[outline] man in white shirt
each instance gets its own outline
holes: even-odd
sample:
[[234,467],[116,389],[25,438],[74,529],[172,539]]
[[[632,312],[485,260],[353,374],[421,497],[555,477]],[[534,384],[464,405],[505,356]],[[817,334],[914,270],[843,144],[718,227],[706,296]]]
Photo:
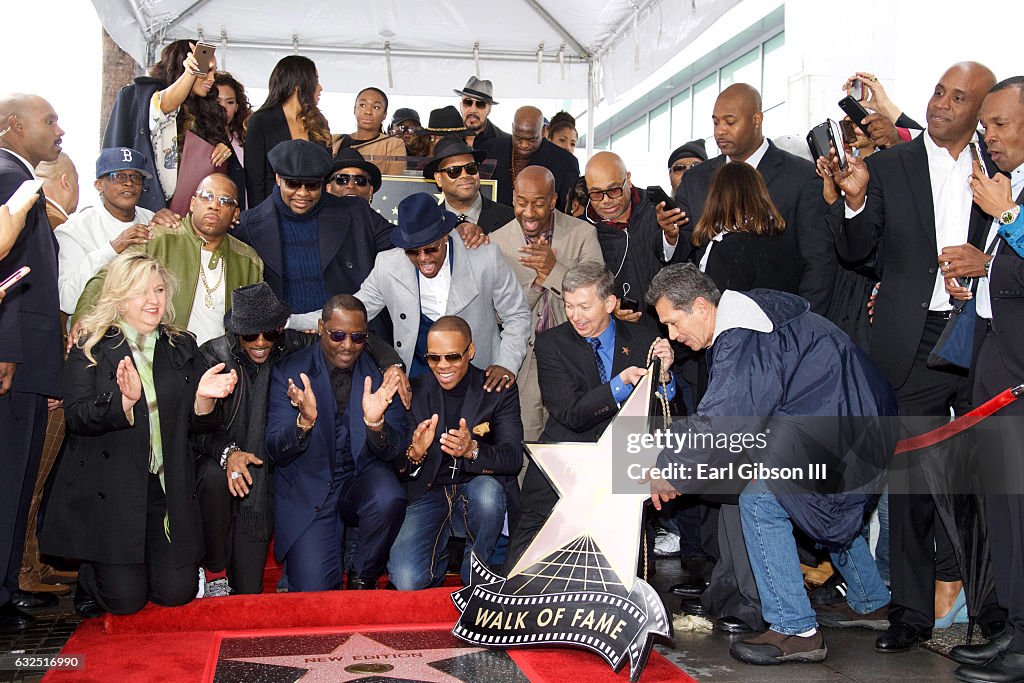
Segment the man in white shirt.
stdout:
[[72,214],[66,222],[55,231],[60,248],[58,257],[60,305],[62,311],[70,315],[74,312],[81,293],[90,278],[117,255],[133,244],[145,244],[151,237],[150,227],[154,213],[137,205],[145,184],[152,176],[146,169],[145,159],[142,153],[127,147],[103,149],[97,159],[95,186],[100,195],[101,204]]

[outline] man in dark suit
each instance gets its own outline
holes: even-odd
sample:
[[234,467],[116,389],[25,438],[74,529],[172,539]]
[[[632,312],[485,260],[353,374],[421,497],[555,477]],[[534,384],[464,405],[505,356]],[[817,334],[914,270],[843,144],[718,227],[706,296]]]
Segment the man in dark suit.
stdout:
[[[646,373],[645,367],[649,349],[654,345],[654,354],[660,360],[661,380],[667,383],[668,400],[673,399],[676,383],[669,370],[675,357],[667,339],[658,339],[653,329],[618,320],[611,315],[617,304],[611,272],[602,264],[584,262],[565,274],[562,286],[567,321],[536,336],[535,351],[540,390],[549,417],[540,441],[545,442],[596,442],[636,384]],[[511,535],[506,566],[512,567],[543,525],[559,497],[544,476],[532,462],[528,467],[523,481],[522,510],[519,521]]]
[[[32,594],[19,591],[18,577],[24,545],[27,517],[45,436],[48,400],[61,396],[62,342],[57,281],[57,245],[47,218],[44,199],[41,192],[11,250],[0,262],[0,278],[5,278],[22,265],[32,268],[29,276],[8,291],[0,308],[0,433],[5,441],[0,451],[0,539],[0,630],[26,628],[34,619],[18,608],[41,605]],[[34,169],[40,162],[57,160],[64,131],[58,126],[56,113],[48,102],[35,95],[16,94],[0,97],[0,201],[7,201],[24,181],[34,178]]]
[[[977,315],[973,388],[973,404],[981,404],[1009,387],[1024,383],[1024,351],[1019,341],[1024,325],[1024,258],[999,234],[999,230],[1018,235],[1024,224],[1020,203],[1024,202],[1024,77],[1018,76],[1000,81],[985,98],[980,113],[989,154],[1000,170],[1011,175],[1009,179],[999,173],[990,178],[976,164],[971,184],[975,203],[987,214],[996,217],[987,231],[983,250],[969,244],[944,249],[940,258],[949,260],[951,273],[947,273],[947,289],[960,299],[971,293],[948,276],[979,278],[976,296]],[[983,423],[979,432],[980,459],[985,505],[985,517],[998,601],[1008,612],[1006,627],[986,644],[954,647],[949,656],[964,664],[954,673],[959,680],[982,682],[1024,681],[1024,588],[1018,578],[1024,559],[1024,430],[1024,408],[1019,401],[1002,408],[994,418]],[[994,246],[993,257],[985,253]]]
[[471,76],[462,90],[454,90],[455,94],[461,96],[460,105],[461,113],[465,126],[475,137],[473,146],[497,139],[503,139],[508,140],[510,136],[488,119],[493,105],[499,104],[493,99],[493,86],[491,81]]
[[496,202],[484,197],[480,190],[479,164],[488,157],[484,150],[471,148],[459,136],[445,136],[436,144],[433,157],[423,169],[423,178],[433,179],[444,196],[444,207],[460,218],[460,224],[467,222],[478,225],[484,234],[488,234],[512,220],[514,216],[513,209],[508,205]]
[[487,158],[497,161],[493,178],[497,179],[498,202],[512,206],[513,183],[519,171],[531,165],[545,166],[556,179],[557,209],[566,211],[566,201],[579,176],[579,165],[575,156],[546,139],[543,135],[543,113],[535,107],[525,106],[516,111],[511,139],[507,137],[499,137],[482,143],[476,140],[474,147],[487,151]]
[[265,441],[269,460],[274,464],[275,528],[275,555],[285,561],[289,588],[298,591],[328,590],[341,588],[344,527],[360,527],[360,537],[347,584],[349,589],[374,589],[385,567],[389,551],[404,519],[405,496],[390,464],[398,457],[404,436],[405,416],[400,403],[392,402],[401,380],[398,368],[391,368],[382,376],[369,354],[362,354],[367,337],[366,307],[351,295],[339,294],[327,301],[319,325],[321,343],[296,352],[274,366],[270,389]]
[[824,227],[825,204],[821,194],[821,180],[816,176],[814,164],[778,148],[762,134],[761,97],[757,90],[747,84],[737,83],[723,90],[716,101],[712,117],[716,143],[723,154],[693,168],[685,174],[675,194],[678,209],[666,211],[659,209],[659,221],[669,237],[674,227],[679,233],[679,245],[673,256],[674,264],[689,260],[692,249],[690,237],[702,214],[712,177],[717,170],[729,161],[743,161],[758,169],[764,179],[770,195],[786,224],[784,236],[797,242],[804,263],[799,293],[810,302],[813,312],[824,315],[830,301],[837,264],[832,237]]
[[[992,218],[972,203],[970,188],[971,156],[966,146],[976,131],[979,107],[996,78],[985,66],[968,61],[949,68],[936,85],[927,107],[927,130],[912,141],[872,155],[865,163],[852,157],[845,172],[833,161],[831,170],[846,199],[829,207],[828,220],[840,256],[854,263],[876,254],[885,281],[876,300],[869,352],[896,391],[907,433],[920,433],[948,421],[951,409],[961,412],[970,404],[966,373],[930,368],[926,362],[945,325],[951,308],[942,275],[950,266],[938,254],[944,247],[969,243],[978,246]],[[942,525],[936,523],[934,503],[919,467],[894,469],[890,481],[891,608],[889,630],[876,640],[876,649],[886,652],[904,651],[931,637],[935,616],[936,538],[943,554]],[[979,618],[985,629],[1000,619],[999,610],[985,608]],[[955,455],[944,449],[941,458]],[[941,576],[950,582],[957,577]]]
[[278,144],[269,154],[269,160],[277,175],[277,187],[261,204],[242,214],[240,222],[232,235],[253,247],[264,261],[264,277],[278,298],[287,303],[295,313],[288,326],[299,329],[313,329],[325,302],[332,293],[355,293],[371,271],[377,254],[391,248],[391,224],[372,211],[367,203],[357,198],[340,198],[323,191],[323,180],[332,168],[332,158],[325,148],[304,140],[292,140]]
[[438,319],[428,332],[426,358],[430,371],[413,381],[413,400],[408,416],[409,445],[403,470],[407,478],[405,490],[409,502],[403,526],[393,546],[388,566],[389,579],[400,590],[416,590],[441,585],[448,565],[447,546],[450,535],[460,532],[466,536],[465,553],[461,566],[462,584],[469,585],[472,552],[485,564],[494,552],[507,512],[512,521],[518,508],[519,487],[517,478],[523,459],[523,431],[516,385],[501,392],[484,392],[484,371],[469,364],[475,351],[470,326],[458,316],[445,316]]

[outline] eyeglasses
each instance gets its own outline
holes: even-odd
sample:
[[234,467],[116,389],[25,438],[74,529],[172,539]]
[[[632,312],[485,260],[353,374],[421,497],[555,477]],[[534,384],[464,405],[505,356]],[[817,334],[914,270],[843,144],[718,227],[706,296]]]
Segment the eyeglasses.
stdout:
[[404,249],[405,254],[410,257],[414,258],[418,257],[421,253],[424,255],[433,255],[438,253],[441,248],[438,244],[433,246],[424,247],[417,249]]
[[396,125],[391,127],[391,134],[410,134],[415,133],[420,129],[416,126],[412,126]]
[[439,171],[447,174],[450,179],[456,179],[462,175],[463,169],[467,175],[474,176],[478,175],[479,167],[476,162],[471,162],[463,165],[455,165],[440,169]]
[[230,196],[224,195],[215,196],[213,192],[209,190],[201,190],[194,193],[196,198],[209,203],[216,200],[220,207],[234,207],[238,206],[238,202],[236,198]]
[[242,340],[246,342],[255,342],[261,335],[267,342],[274,343],[282,336],[282,330],[270,330],[254,334],[239,335]]
[[616,199],[621,198],[624,192],[624,187],[626,183],[626,179],[624,179],[618,186],[604,190],[592,190],[587,193],[592,202],[601,202],[605,196],[611,199]]
[[297,190],[301,188],[304,188],[309,191],[313,191],[322,188],[322,181],[318,180],[283,179],[285,186],[292,190]]
[[352,343],[358,345],[362,345],[366,343],[368,335],[366,331],[360,332],[355,332],[347,333],[344,331],[337,330],[333,331],[325,329],[330,340],[335,343],[342,343],[347,338],[351,339]]
[[442,358],[450,363],[456,363],[461,362],[464,357],[468,352],[470,346],[467,346],[463,352],[459,353],[436,354],[430,353],[425,353],[425,359],[428,365],[435,365],[439,364]]
[[462,101],[463,106],[467,107],[472,107],[474,106],[478,109],[483,109],[487,107],[489,103],[485,101],[472,98],[464,98]]
[[678,164],[671,166],[671,172],[676,173],[682,173],[691,168],[702,162],[698,161],[690,165]]
[[145,178],[141,174],[135,173],[128,173],[115,171],[108,174],[108,177],[111,182],[119,184],[141,185],[145,182]]
[[361,175],[337,174],[330,179],[330,182],[335,183],[339,185],[346,186],[351,183],[359,187],[366,187],[369,183],[369,177]]

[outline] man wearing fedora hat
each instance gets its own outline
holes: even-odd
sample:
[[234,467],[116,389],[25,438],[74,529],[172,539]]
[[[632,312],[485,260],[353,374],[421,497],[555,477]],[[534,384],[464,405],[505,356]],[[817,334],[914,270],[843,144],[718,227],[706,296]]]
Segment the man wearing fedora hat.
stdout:
[[462,118],[467,128],[475,134],[474,145],[499,138],[510,138],[509,134],[499,128],[488,119],[492,106],[498,104],[493,98],[493,89],[491,80],[482,80],[472,75],[463,89],[453,91],[461,98],[460,103]]
[[434,156],[424,169],[422,177],[434,180],[443,193],[445,209],[457,215],[460,223],[467,221],[478,225],[485,234],[489,233],[513,219],[514,215],[510,207],[493,201],[483,196],[480,191],[480,164],[487,156],[486,151],[473,149],[457,136],[441,138],[435,147]]
[[370,209],[368,203],[348,200],[323,191],[324,183],[333,166],[331,155],[324,147],[304,140],[290,140],[277,144],[267,156],[275,172],[277,186],[263,202],[243,214],[234,235],[255,248],[265,263],[264,277],[278,298],[289,304],[293,311],[289,326],[298,329],[311,329],[316,327],[322,307],[332,293],[354,293],[370,272],[377,254],[391,247],[391,224]]
[[374,164],[365,160],[357,150],[350,148],[343,148],[335,156],[331,171],[326,180],[326,188],[329,193],[339,197],[346,196],[356,196],[364,198],[368,203],[372,202],[373,195],[380,189],[382,182],[381,170]]
[[[203,562],[208,577],[207,594],[218,594],[217,585],[229,586],[232,593],[252,594],[261,592],[266,554],[274,523],[270,465],[266,460],[264,437],[271,372],[277,362],[318,341],[318,336],[284,328],[292,309],[277,298],[267,283],[261,282],[236,289],[231,293],[231,306],[224,320],[225,334],[203,344],[199,349],[212,364],[224,363],[227,369],[236,371],[238,382],[232,394],[224,402],[224,424],[215,432],[197,437],[197,451],[204,456],[197,459],[198,477],[197,491],[204,521],[203,530],[206,553]],[[393,365],[400,362],[392,347],[371,335],[367,338],[367,350],[382,374],[399,372]],[[226,579],[219,579],[216,574],[226,569]]]
[[486,371],[485,390],[499,390],[515,383],[516,373],[525,356],[529,336],[530,316],[525,297],[512,271],[497,247],[489,243],[468,251],[455,229],[458,218],[438,204],[430,194],[416,193],[402,200],[398,208],[398,225],[391,235],[396,248],[379,255],[372,271],[356,295],[366,306],[371,319],[386,308],[393,322],[395,347],[413,378],[428,371],[425,359],[427,330],[443,315],[455,315],[464,319],[473,329],[476,348],[475,365]]

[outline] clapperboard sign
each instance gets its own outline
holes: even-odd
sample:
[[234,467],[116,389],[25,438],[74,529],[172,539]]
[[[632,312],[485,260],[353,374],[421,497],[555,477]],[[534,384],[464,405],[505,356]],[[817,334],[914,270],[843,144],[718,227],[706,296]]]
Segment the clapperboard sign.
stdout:
[[618,421],[647,417],[651,370],[641,382],[597,443],[527,444],[535,465],[539,466],[560,496],[548,520],[506,578],[492,572],[473,555],[470,585],[451,596],[461,615],[452,632],[462,640],[479,645],[499,648],[561,645],[586,649],[604,658],[618,672],[628,657],[631,681],[639,680],[656,636],[672,638],[671,620],[656,590],[636,575],[642,522],[642,507],[649,494],[640,490],[635,493],[612,493],[612,431]]

